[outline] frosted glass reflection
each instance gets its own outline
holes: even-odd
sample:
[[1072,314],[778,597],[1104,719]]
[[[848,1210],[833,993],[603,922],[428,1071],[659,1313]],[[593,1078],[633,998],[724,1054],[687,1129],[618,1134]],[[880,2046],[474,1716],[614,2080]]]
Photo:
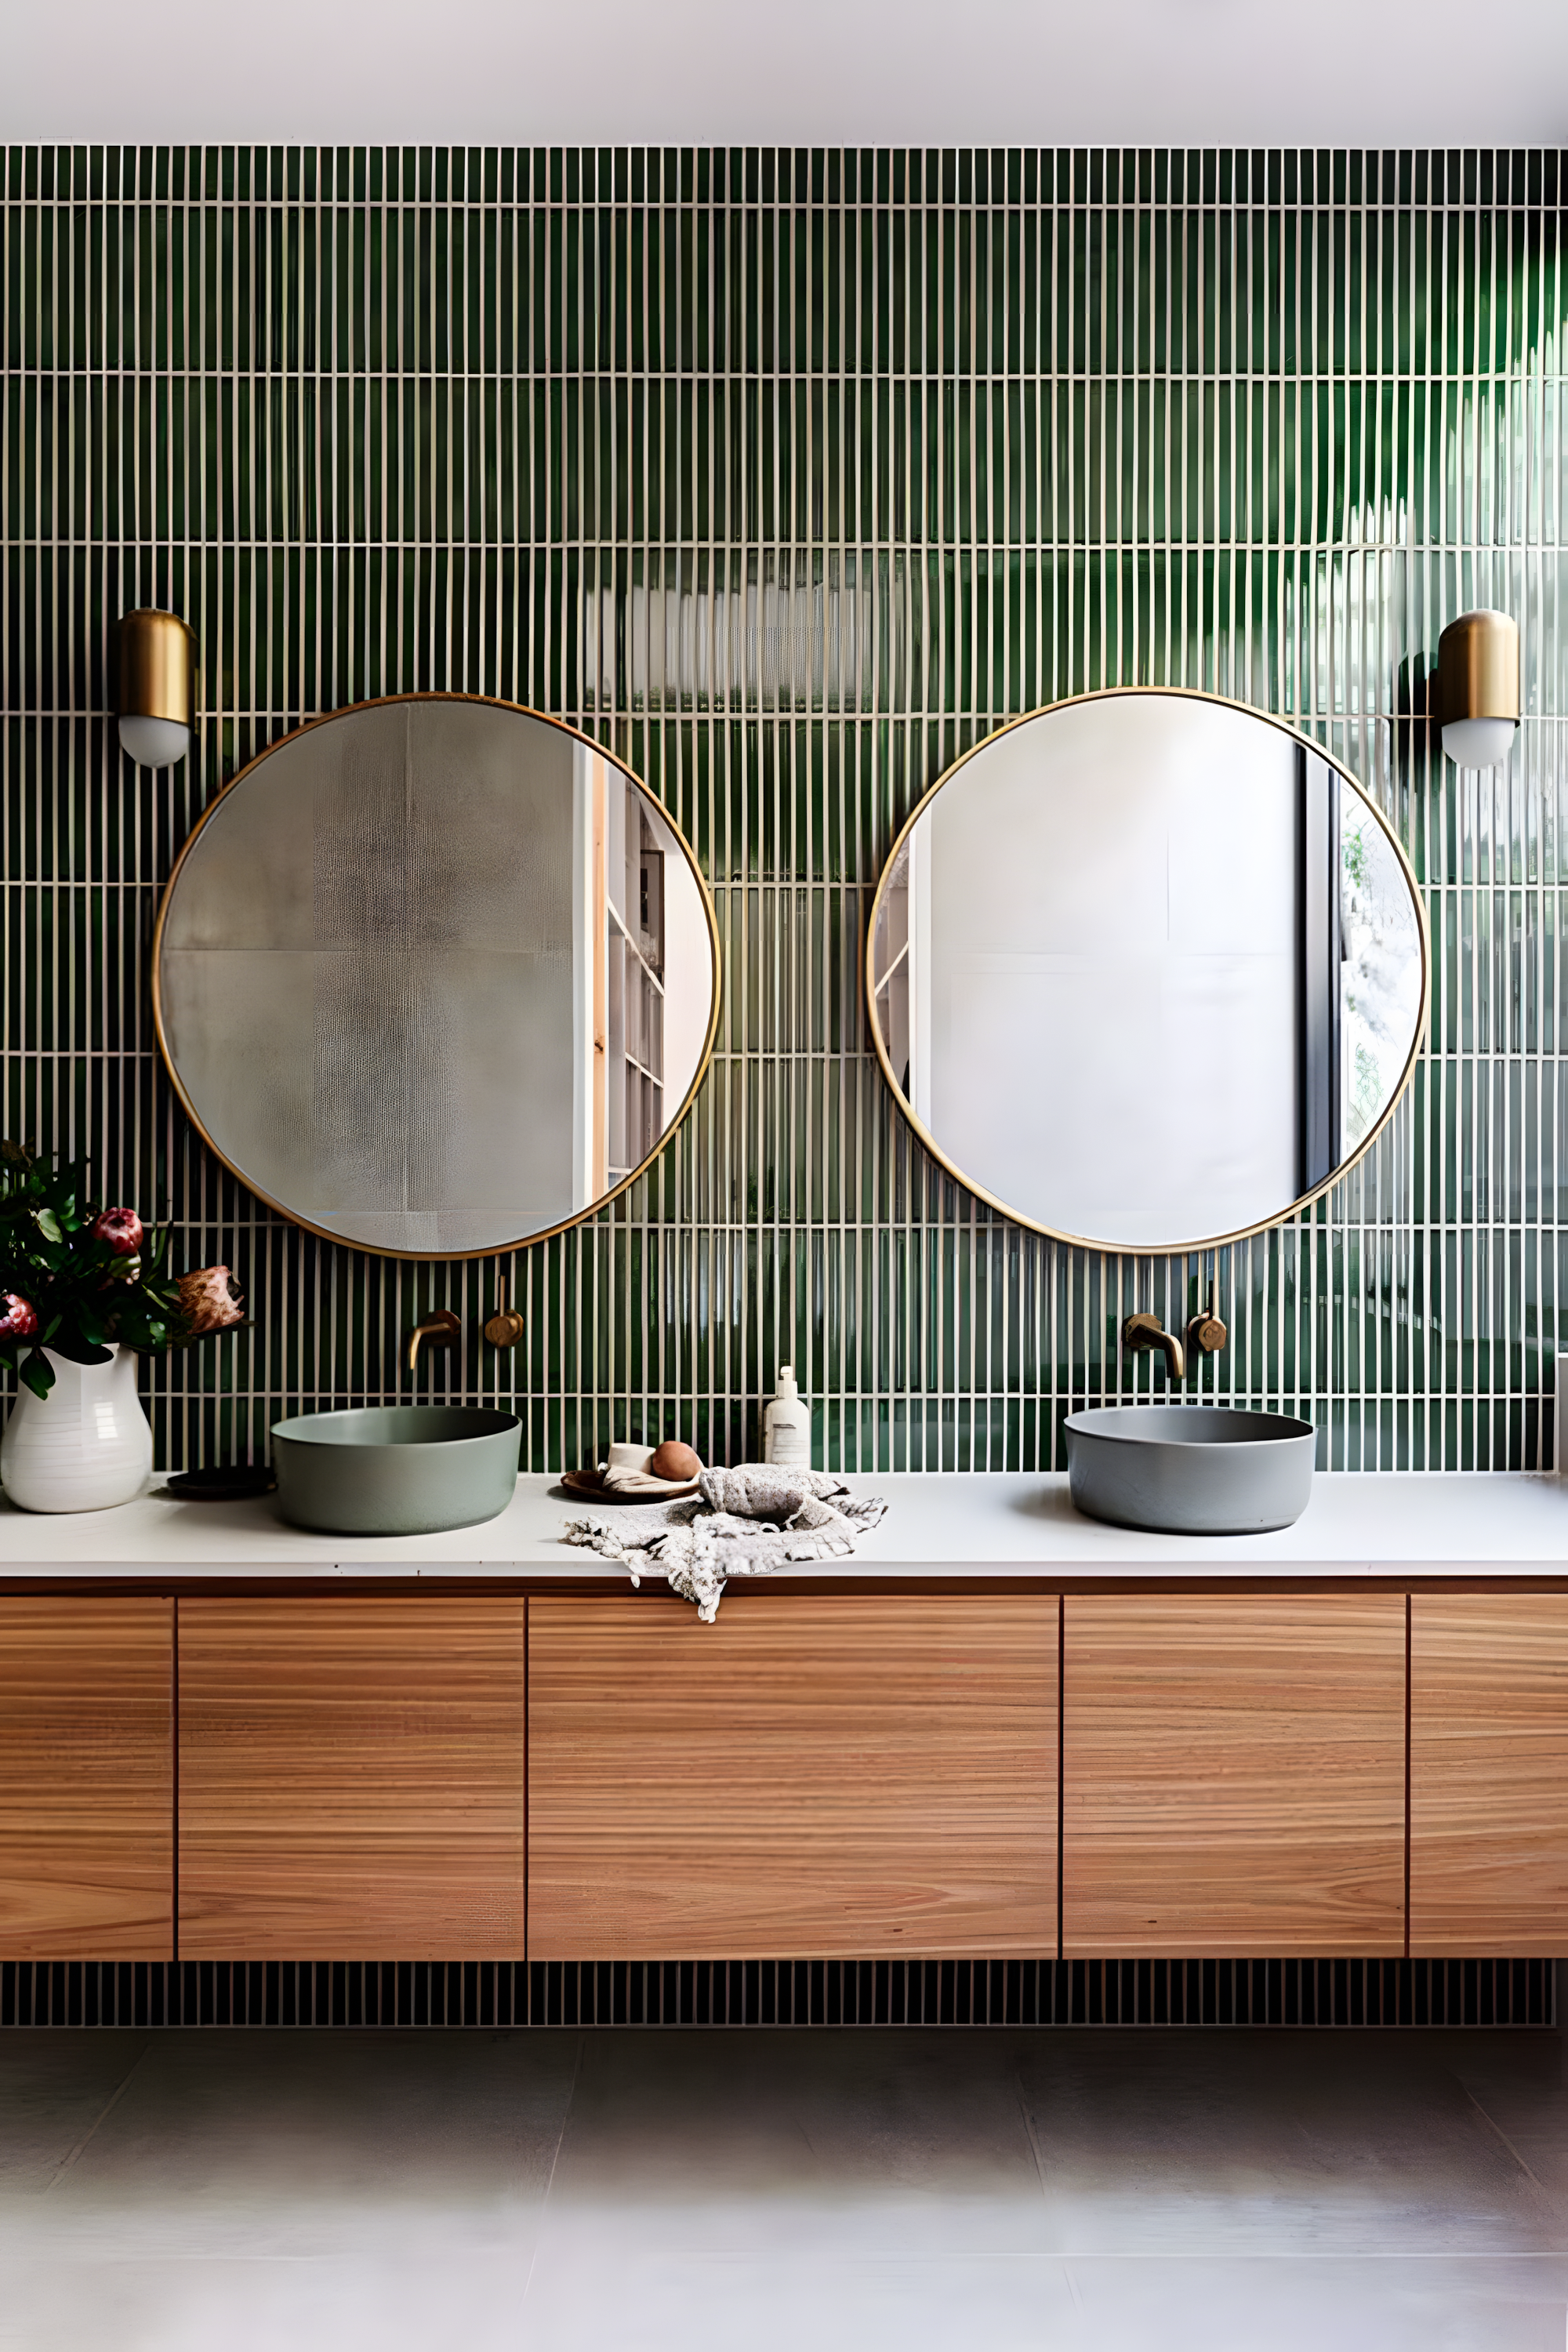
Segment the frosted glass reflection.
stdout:
[[1342,1132],[1344,1155],[1353,1154],[1379,1122],[1402,1083],[1420,1018],[1422,975],[1418,919],[1405,871],[1383,827],[1350,792],[1342,792],[1341,832]]

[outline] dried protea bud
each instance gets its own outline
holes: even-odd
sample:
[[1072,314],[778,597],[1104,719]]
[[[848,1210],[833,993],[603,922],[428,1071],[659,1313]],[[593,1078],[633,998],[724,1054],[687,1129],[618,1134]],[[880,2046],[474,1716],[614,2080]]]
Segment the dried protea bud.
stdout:
[[230,1291],[228,1266],[221,1265],[184,1274],[175,1286],[193,1335],[199,1336],[226,1328],[244,1321],[244,1301]]
[[143,1237],[143,1224],[137,1213],[130,1208],[121,1206],[104,1209],[94,1220],[92,1231],[95,1237],[106,1243],[116,1255],[122,1257],[135,1256],[140,1251]]
[[0,1292],[0,1340],[18,1340],[35,1338],[39,1327],[36,1311],[26,1299],[16,1294]]

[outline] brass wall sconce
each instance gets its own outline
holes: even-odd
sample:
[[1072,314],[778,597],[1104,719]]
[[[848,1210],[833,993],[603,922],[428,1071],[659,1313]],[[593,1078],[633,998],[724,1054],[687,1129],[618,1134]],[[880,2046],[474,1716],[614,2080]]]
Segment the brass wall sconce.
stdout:
[[1438,696],[1444,752],[1461,768],[1492,768],[1508,757],[1520,719],[1520,660],[1518,626],[1510,615],[1485,608],[1464,614],[1445,628],[1439,640]]
[[194,736],[195,709],[194,635],[182,618],[169,612],[145,608],[126,613],[119,625],[117,714],[121,743],[127,755],[139,765],[161,769],[179,762],[188,755]]

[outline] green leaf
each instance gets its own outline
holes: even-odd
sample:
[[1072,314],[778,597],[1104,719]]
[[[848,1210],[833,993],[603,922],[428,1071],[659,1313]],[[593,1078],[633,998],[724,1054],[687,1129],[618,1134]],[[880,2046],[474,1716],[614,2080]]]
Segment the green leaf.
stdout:
[[108,1319],[99,1314],[95,1307],[83,1299],[78,1304],[75,1320],[82,1338],[89,1346],[100,1347],[108,1344],[110,1337],[110,1327]]
[[20,1378],[29,1390],[41,1399],[47,1397],[55,1383],[55,1374],[46,1357],[38,1350],[35,1349],[21,1368]]
[[36,1210],[35,1219],[39,1230],[47,1241],[54,1244],[60,1244],[64,1237],[59,1224],[54,1213],[47,1204]]

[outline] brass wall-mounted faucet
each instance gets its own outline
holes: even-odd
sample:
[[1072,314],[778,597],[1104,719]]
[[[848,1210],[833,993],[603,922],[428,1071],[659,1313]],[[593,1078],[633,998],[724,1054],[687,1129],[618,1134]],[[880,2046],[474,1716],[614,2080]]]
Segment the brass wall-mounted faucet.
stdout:
[[1163,1351],[1167,1365],[1168,1381],[1173,1383],[1183,1380],[1185,1372],[1185,1359],[1182,1341],[1163,1328],[1155,1316],[1150,1313],[1138,1313],[1127,1318],[1121,1328],[1121,1338],[1123,1348],[1134,1352],[1158,1348]]
[[437,1309],[427,1318],[416,1326],[410,1337],[407,1356],[408,1369],[411,1376],[416,1376],[421,1342],[427,1342],[432,1346],[451,1347],[459,1337],[461,1327],[459,1318],[449,1309]]

